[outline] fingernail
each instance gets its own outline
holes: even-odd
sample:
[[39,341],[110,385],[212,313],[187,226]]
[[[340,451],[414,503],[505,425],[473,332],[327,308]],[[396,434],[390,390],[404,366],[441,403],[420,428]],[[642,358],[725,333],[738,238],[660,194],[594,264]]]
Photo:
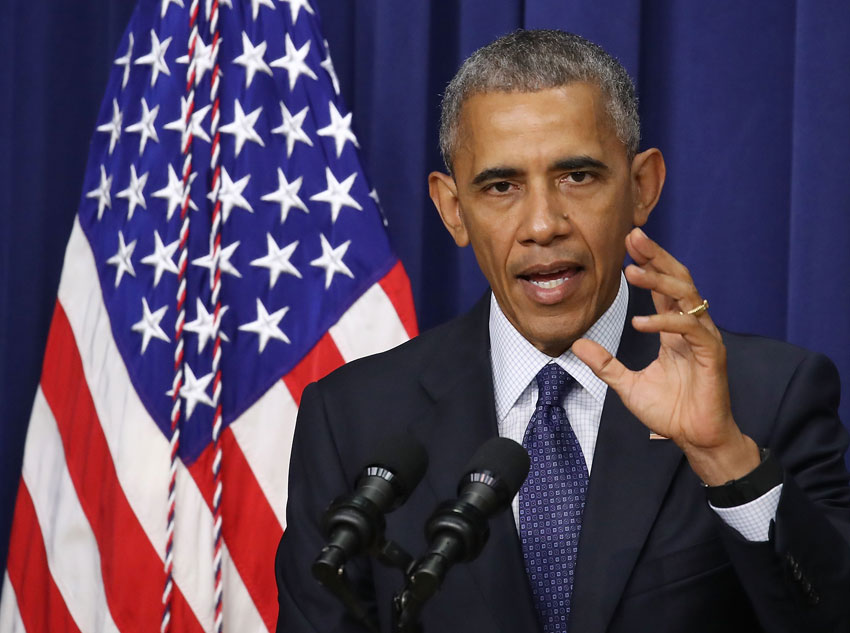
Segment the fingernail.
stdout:
[[643,230],[639,227],[635,227],[637,228],[635,229],[639,235],[646,238],[647,237]]
[[645,316],[637,316],[633,317],[633,323],[638,324],[645,324],[649,322],[649,317]]

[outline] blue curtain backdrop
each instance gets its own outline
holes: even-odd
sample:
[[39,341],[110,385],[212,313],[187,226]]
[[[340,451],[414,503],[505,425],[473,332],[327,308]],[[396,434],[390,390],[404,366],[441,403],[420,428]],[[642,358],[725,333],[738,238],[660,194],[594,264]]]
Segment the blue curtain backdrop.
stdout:
[[[850,165],[850,5],[844,0],[715,0],[711,3],[686,0],[458,0],[452,1],[314,0],[323,18],[325,31],[370,175],[389,219],[392,242],[410,274],[421,327],[432,327],[469,307],[486,287],[469,250],[458,251],[445,232],[427,196],[426,173],[441,166],[436,144],[439,95],[462,59],[479,46],[515,28],[563,28],[594,40],[618,56],[636,79],[641,99],[644,147],[660,146],[668,162],[668,182],[647,231],[687,264],[719,325],[780,338],[829,354],[844,376],[843,420],[850,421]],[[66,241],[78,203],[87,150],[108,72],[133,5],[131,0],[3,0],[0,16],[0,352],[0,564],[4,562],[28,416],[36,386]]]

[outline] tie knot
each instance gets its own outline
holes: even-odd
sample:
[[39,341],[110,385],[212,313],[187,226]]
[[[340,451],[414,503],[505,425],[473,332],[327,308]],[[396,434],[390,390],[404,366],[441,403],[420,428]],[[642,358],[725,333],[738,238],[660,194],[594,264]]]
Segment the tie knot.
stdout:
[[562,406],[564,396],[566,392],[568,384],[571,379],[570,375],[557,363],[550,363],[540,370],[536,376],[538,387],[538,406]]

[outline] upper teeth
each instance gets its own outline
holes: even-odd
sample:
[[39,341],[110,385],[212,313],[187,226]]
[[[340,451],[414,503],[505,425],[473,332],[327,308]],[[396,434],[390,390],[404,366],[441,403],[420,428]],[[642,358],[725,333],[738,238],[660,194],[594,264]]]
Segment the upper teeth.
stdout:
[[554,288],[564,283],[568,279],[565,277],[546,281],[531,280],[531,284],[532,283],[539,287],[548,289],[550,288]]

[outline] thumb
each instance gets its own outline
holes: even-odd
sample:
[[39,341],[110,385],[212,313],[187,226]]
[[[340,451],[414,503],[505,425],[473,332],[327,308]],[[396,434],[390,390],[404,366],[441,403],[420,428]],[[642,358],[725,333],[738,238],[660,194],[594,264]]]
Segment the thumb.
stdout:
[[614,357],[603,347],[597,343],[588,339],[579,339],[572,344],[571,351],[592,370],[595,375],[618,393],[630,379],[631,373],[623,364]]

